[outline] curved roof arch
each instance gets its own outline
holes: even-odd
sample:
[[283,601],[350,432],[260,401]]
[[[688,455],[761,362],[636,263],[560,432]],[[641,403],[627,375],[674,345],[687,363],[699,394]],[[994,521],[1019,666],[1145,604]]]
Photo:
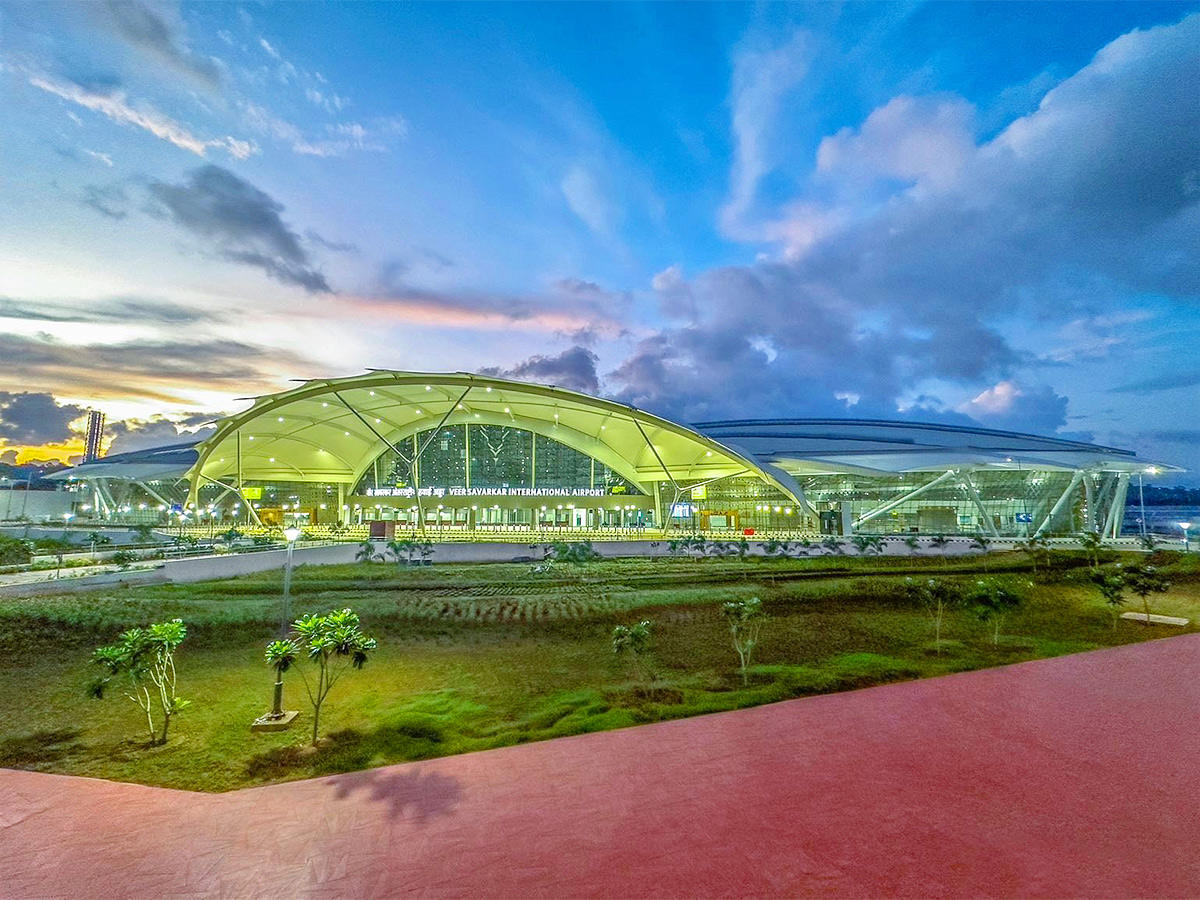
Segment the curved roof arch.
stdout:
[[250,408],[220,421],[214,434],[197,444],[198,457],[188,472],[194,491],[201,482],[241,477],[242,481],[307,479],[354,485],[379,454],[414,434],[445,425],[472,424],[510,425],[549,437],[599,460],[645,490],[655,482],[694,483],[739,474],[756,474],[790,496],[794,490],[758,462],[714,438],[629,406],[560,388],[466,373],[419,373],[379,370],[351,377],[307,381],[288,391],[258,398]]
[[[695,424],[697,430],[764,464],[773,464],[795,475],[846,472],[872,475],[939,470],[948,467],[1055,470],[1098,469],[1129,472],[1143,471],[1148,464],[1131,451],[1067,439],[996,430],[983,427],[901,421],[853,419],[758,419],[711,422]],[[1154,468],[1173,469],[1177,467],[1155,463]]]

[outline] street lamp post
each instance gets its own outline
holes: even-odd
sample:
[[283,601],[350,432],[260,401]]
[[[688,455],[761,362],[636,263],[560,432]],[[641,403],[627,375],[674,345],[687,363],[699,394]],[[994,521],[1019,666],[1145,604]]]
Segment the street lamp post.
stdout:
[[282,615],[280,633],[280,638],[285,639],[289,622],[291,577],[292,573],[293,552],[295,543],[301,534],[301,530],[294,527],[285,528],[283,533],[287,543],[282,605]]
[[1190,528],[1191,522],[1181,522],[1177,523],[1183,533],[1183,538],[1184,552],[1189,551],[1189,544],[1188,529]]

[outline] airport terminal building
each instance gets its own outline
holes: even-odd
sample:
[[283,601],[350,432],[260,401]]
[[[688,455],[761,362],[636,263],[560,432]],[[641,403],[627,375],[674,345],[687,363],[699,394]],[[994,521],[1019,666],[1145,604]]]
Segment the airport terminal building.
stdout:
[[1131,480],[1172,468],[1138,459],[1134,452],[1072,441],[976,428],[875,420],[813,419],[743,420],[681,425],[629,406],[559,388],[477,375],[373,371],[360,376],[307,381],[294,389],[258,398],[249,409],[219,421],[214,433],[196,442],[100,458],[57,474],[78,496],[79,519],[256,528],[296,525],[314,532],[342,532],[409,533],[450,540],[505,534],[577,534],[590,539],[700,533],[759,536],[813,534],[964,534],[1003,538],[1096,531],[1118,536]]

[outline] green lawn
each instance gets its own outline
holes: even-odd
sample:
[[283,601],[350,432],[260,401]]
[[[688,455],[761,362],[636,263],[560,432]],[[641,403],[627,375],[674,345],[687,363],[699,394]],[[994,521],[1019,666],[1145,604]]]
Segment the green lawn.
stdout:
[[[381,645],[361,672],[350,672],[335,688],[323,712],[321,747],[307,748],[311,715],[298,672],[286,676],[286,705],[302,712],[293,730],[280,734],[251,734],[247,725],[269,705],[272,677],[261,654],[278,623],[280,578],[277,574],[186,586],[145,587],[0,602],[0,724],[0,765],[212,791],[495,747],[1062,654],[1192,631],[1121,622],[1115,632],[1078,556],[1058,554],[1059,568],[1034,576],[1020,554],[998,554],[982,560],[876,559],[608,561],[531,578],[528,565],[483,565],[405,569],[383,564],[298,569],[293,585],[295,614],[351,606]],[[193,702],[173,725],[170,743],[146,748],[140,711],[116,691],[102,702],[86,698],[92,647],[111,641],[123,628],[176,617],[188,623],[189,635],[178,655],[180,694]],[[1001,579],[1025,600],[1005,621],[999,645],[993,646],[989,627],[964,610],[949,614],[942,653],[935,652],[930,618],[904,597],[904,576],[972,582],[984,576]],[[745,687],[719,611],[721,600],[760,595],[770,616]],[[1200,557],[1159,554],[1173,587],[1150,600],[1154,611],[1200,619]],[[651,661],[655,679],[646,684],[610,648],[612,626],[645,618],[654,622]]]

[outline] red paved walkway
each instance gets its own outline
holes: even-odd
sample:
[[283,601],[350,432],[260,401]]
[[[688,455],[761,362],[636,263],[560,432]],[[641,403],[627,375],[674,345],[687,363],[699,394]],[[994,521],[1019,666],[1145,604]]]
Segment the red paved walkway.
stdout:
[[682,721],[220,795],[201,795],[67,777],[0,771],[0,897],[138,897],[615,896],[1200,897],[1200,856],[1195,852],[1200,813],[1200,634],[1072,657]]

